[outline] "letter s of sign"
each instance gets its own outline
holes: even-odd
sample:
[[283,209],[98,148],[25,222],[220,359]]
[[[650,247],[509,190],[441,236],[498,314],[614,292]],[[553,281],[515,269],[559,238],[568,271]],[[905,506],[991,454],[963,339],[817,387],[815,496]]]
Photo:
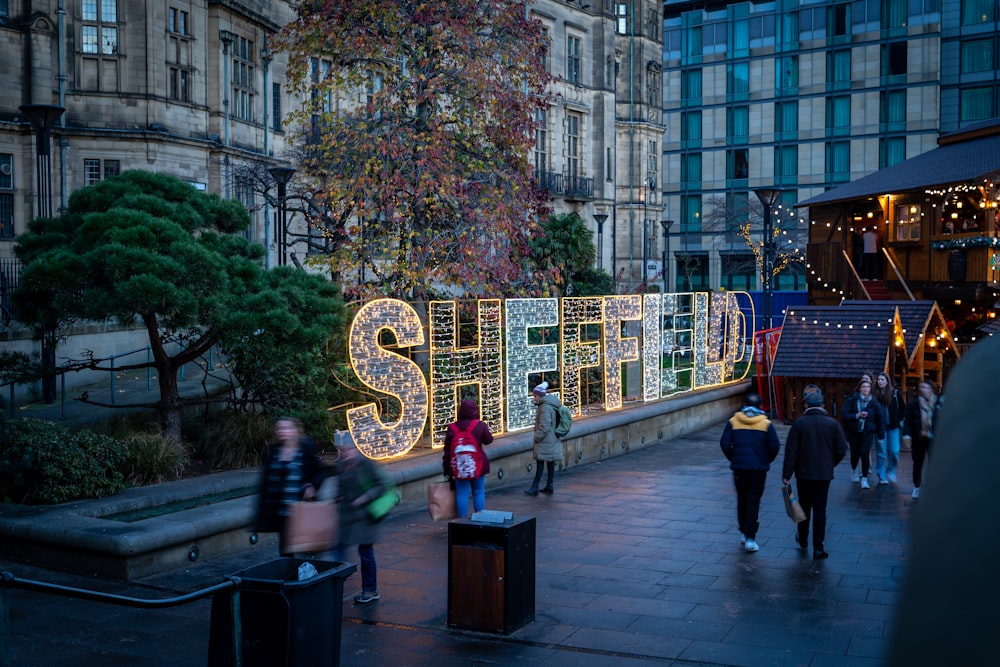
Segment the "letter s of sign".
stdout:
[[386,328],[394,335],[400,348],[424,344],[423,328],[417,312],[407,303],[393,299],[379,299],[363,305],[352,322],[349,338],[349,353],[353,369],[359,379],[374,390],[397,398],[402,406],[399,420],[386,425],[379,416],[376,404],[370,403],[347,411],[347,423],[359,450],[369,458],[382,459],[405,454],[420,440],[428,415],[428,388],[420,368],[410,359],[389,351],[379,345],[380,332]]

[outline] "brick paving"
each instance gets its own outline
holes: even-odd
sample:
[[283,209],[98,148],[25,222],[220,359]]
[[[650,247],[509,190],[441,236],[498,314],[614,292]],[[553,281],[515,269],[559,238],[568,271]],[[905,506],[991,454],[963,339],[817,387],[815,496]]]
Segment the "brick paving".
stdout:
[[[430,521],[425,512],[397,512],[384,522],[382,540],[376,545],[382,601],[356,607],[350,599],[360,587],[358,574],[346,580],[342,630],[341,665],[445,666],[474,665],[614,666],[695,665],[847,667],[884,664],[908,545],[911,499],[909,454],[903,453],[898,484],[862,490],[850,481],[848,462],[841,463],[831,487],[826,561],[814,561],[794,543],[794,526],[785,514],[779,492],[781,455],[772,467],[761,513],[760,552],[743,553],[735,520],[735,498],[728,466],[718,447],[721,425],[629,454],[557,475],[554,496],[527,497],[520,485],[489,491],[486,507],[537,518],[535,621],[506,636],[447,628],[447,523]],[[210,624],[208,601],[165,609],[138,610],[17,590],[11,592],[11,666],[205,665]],[[221,582],[227,575],[278,555],[270,535],[267,546],[197,564],[190,568],[127,583],[69,575],[2,560],[0,567],[16,576],[138,597],[167,598]],[[788,427],[780,426],[782,443]]]

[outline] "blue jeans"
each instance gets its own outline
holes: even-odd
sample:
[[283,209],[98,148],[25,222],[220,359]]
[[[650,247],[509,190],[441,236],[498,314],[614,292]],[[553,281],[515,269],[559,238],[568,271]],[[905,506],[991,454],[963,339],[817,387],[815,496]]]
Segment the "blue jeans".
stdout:
[[[368,592],[377,591],[377,565],[374,551],[373,544],[361,544],[357,547],[362,580],[362,590]],[[332,551],[332,558],[334,562],[345,562],[345,549],[344,545],[337,545]]]
[[456,504],[457,516],[461,518],[469,517],[469,500],[470,488],[472,494],[474,511],[478,512],[485,509],[485,477],[483,476],[470,480],[455,479]]
[[884,447],[880,447],[877,459],[877,469],[880,479],[888,479],[895,482],[900,450],[900,428],[887,429],[886,434],[886,438]]

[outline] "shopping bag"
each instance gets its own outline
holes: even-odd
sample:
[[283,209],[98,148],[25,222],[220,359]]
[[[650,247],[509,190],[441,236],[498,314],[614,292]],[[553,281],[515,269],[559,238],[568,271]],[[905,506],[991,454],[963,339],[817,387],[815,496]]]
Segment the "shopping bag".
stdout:
[[806,519],[806,515],[800,504],[796,493],[791,484],[786,484],[782,486],[782,493],[784,500],[785,508],[788,515],[796,524]]
[[455,493],[448,481],[432,483],[428,485],[428,509],[431,519],[436,521],[443,520],[450,520],[456,518],[457,514]]
[[337,536],[338,522],[337,505],[331,501],[297,502],[290,505],[284,528],[285,532],[285,547],[289,553],[319,553],[331,549]]
[[[367,504],[366,510],[372,522],[377,523],[381,521],[401,500],[400,494],[396,486],[389,477],[378,469],[377,474],[384,489],[380,495]],[[374,485],[370,484],[367,488]]]

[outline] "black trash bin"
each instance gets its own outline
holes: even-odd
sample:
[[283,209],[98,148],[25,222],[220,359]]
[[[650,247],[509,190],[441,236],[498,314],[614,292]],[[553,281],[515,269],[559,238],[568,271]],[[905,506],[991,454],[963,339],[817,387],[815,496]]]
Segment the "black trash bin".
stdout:
[[[234,630],[233,590],[216,594],[212,601],[208,666],[213,667],[230,667],[237,664],[234,646],[240,646],[243,667],[339,666],[344,580],[357,570],[356,564],[292,558],[280,558],[275,560],[237,572],[232,576],[238,579],[240,625]],[[298,579],[299,566],[307,562],[312,564],[319,573],[302,581]]]

